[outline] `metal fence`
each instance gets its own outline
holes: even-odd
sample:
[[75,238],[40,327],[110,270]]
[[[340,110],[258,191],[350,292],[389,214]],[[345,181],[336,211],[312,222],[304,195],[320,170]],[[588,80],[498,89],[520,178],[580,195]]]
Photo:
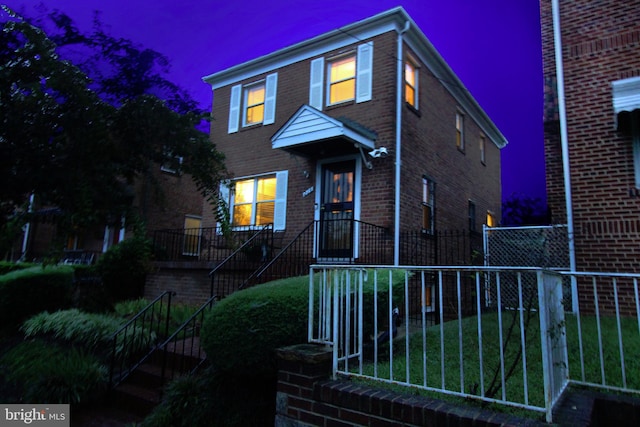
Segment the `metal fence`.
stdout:
[[[569,275],[536,268],[446,267],[323,266],[313,265],[310,270],[308,341],[332,345],[334,374],[372,379],[419,389],[519,407],[543,413],[550,423],[553,408],[570,382],[625,391],[640,393],[639,339],[640,323],[637,284],[638,276],[623,286],[613,277],[582,272],[581,281],[586,277],[598,282],[591,287],[578,285],[578,296],[587,305],[592,304],[596,311],[565,315],[563,304],[563,277]],[[456,317],[446,321],[443,295],[455,295]],[[410,321],[410,299],[422,301],[421,321]],[[503,301],[504,289],[516,289],[517,302]],[[475,295],[474,306],[464,309],[462,297],[466,293]],[[485,304],[487,292],[496,295],[492,304]],[[594,361],[599,361],[596,378],[591,372]],[[418,293],[411,290],[411,281],[418,282]],[[429,321],[429,315],[439,318],[435,325]],[[620,310],[622,306],[635,308],[627,311]]]

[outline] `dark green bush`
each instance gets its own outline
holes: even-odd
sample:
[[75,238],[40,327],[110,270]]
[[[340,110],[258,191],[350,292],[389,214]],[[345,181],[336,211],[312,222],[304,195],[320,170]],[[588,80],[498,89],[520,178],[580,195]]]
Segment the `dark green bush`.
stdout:
[[13,396],[4,396],[14,402],[38,402],[75,404],[88,402],[101,396],[106,388],[108,372],[95,356],[75,347],[67,348],[42,340],[29,340],[21,343],[9,351],[0,361],[0,365],[4,371],[0,373],[6,382],[12,386]]
[[47,267],[33,267],[8,273],[0,277],[0,323],[16,325],[32,315],[44,311],[53,311],[70,307],[71,303],[73,268],[69,266],[49,266]]
[[246,373],[253,375],[275,375],[275,365],[274,350],[280,347],[306,342],[307,332],[308,276],[280,280],[261,285],[232,294],[215,305],[204,322],[201,334],[202,345],[212,364],[218,369],[239,374]]
[[152,254],[150,240],[140,232],[136,232],[133,236],[113,246],[101,256],[97,264],[97,270],[101,276],[106,290],[114,301],[138,298],[142,296],[146,275],[150,270],[150,262]]
[[36,264],[32,263],[20,262],[20,263],[4,261],[0,261],[0,275],[3,275],[13,271],[20,270],[36,266]]

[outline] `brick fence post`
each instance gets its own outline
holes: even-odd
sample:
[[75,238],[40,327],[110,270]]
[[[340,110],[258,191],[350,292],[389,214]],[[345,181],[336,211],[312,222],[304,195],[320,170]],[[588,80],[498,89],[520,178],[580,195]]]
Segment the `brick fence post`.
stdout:
[[275,427],[300,427],[314,425],[324,425],[323,418],[313,412],[313,387],[316,382],[330,378],[332,371],[332,350],[324,345],[306,344],[302,344],[277,349],[278,367],[278,378],[276,400],[276,410]]

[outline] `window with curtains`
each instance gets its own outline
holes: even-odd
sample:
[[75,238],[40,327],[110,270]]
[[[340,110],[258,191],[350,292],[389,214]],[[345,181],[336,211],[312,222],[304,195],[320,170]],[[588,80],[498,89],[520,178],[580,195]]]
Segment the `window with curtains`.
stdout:
[[221,185],[220,192],[221,196],[228,204],[231,223],[234,230],[243,230],[255,227],[259,227],[269,224],[274,224],[274,230],[284,230],[286,219],[286,200],[288,171],[280,171],[261,175],[236,179],[228,185]]
[[422,181],[422,189],[423,193],[422,198],[422,231],[425,233],[432,234],[435,230],[435,182],[426,176],[423,176]]
[[405,62],[405,102],[413,108],[418,109],[418,71],[416,66],[410,61]]
[[278,74],[274,73],[266,76],[264,79],[255,81],[244,85],[240,84],[231,87],[228,128],[228,133],[233,133],[238,132],[240,126],[245,127],[260,125],[268,125],[275,122],[275,115]]
[[324,107],[354,101],[358,103],[372,100],[373,50],[373,42],[368,42],[357,46],[353,51],[343,52],[338,55],[326,58],[322,57],[314,59],[310,63],[309,105],[321,111]]

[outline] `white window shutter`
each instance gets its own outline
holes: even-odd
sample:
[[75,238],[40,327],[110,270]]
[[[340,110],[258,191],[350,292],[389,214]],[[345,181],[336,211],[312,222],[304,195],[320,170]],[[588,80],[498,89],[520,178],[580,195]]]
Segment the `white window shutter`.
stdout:
[[276,196],[274,210],[274,231],[281,231],[285,229],[286,225],[287,192],[288,171],[280,171],[276,173]]
[[357,103],[371,100],[372,96],[373,50],[373,42],[369,42],[358,46],[357,55],[357,66],[356,89],[356,101]]
[[277,91],[277,81],[278,75],[276,73],[268,75],[266,78],[265,99],[265,105],[263,125],[273,124],[275,121],[276,95]]
[[228,133],[233,133],[238,131],[239,124],[239,120],[241,97],[241,85],[237,85],[232,87],[231,91],[230,106],[229,114]]
[[317,58],[311,62],[310,86],[309,105],[319,110],[322,110],[323,102],[324,67],[324,58]]

